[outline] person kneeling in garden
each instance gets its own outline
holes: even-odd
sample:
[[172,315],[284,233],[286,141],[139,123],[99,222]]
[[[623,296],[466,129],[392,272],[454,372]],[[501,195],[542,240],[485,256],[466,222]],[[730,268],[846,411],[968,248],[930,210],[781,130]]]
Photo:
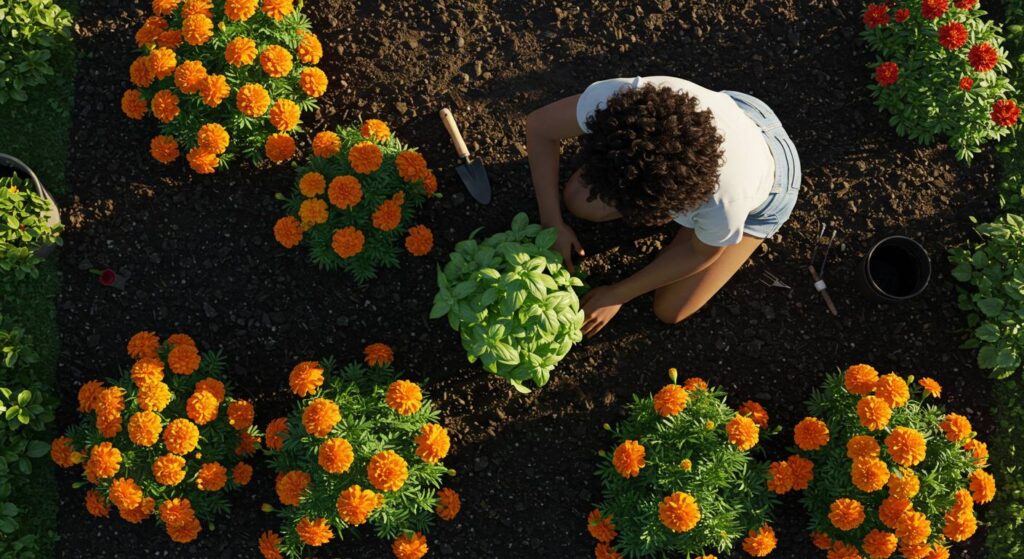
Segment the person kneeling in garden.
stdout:
[[765,103],[749,95],[729,91],[715,92],[681,78],[659,77],[610,79],[592,84],[582,94],[562,99],[530,113],[526,124],[530,167],[543,226],[558,229],[556,247],[572,270],[572,257],[585,252],[573,229],[563,221],[559,192],[560,141],[582,135],[581,167],[569,178],[561,197],[570,212],[581,219],[598,222],[622,219],[634,226],[662,225],[674,221],[681,226],[673,241],[652,263],[617,284],[595,288],[583,299],[586,318],[583,331],[589,338],[604,328],[624,304],[645,293],[655,291],[654,312],[661,320],[674,325],[698,311],[734,274],[765,239],[775,234],[789,217],[797,200],[801,178],[800,162],[794,144],[771,109]]

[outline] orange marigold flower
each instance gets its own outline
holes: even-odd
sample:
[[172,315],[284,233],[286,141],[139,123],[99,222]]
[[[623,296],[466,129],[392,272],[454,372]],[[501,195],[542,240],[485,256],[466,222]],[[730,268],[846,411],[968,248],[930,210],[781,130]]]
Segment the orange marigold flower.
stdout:
[[181,0],[152,0],[152,10],[154,14],[162,16],[170,15],[177,7],[180,1]]
[[254,455],[260,444],[260,437],[252,435],[247,431],[239,431],[239,442],[235,450],[235,454],[239,456],[249,456]]
[[337,255],[343,259],[350,258],[358,254],[362,251],[365,240],[363,233],[354,227],[349,226],[338,230],[332,235],[332,248]]
[[322,45],[317,36],[309,32],[305,32],[297,48],[298,59],[304,64],[314,65],[319,63],[323,55],[323,50]]
[[[622,559],[622,555],[612,547],[610,543],[602,543],[597,544],[595,547],[595,555],[596,559]],[[698,557],[695,559],[716,559],[715,556],[707,556]]]
[[301,540],[306,544],[315,547],[323,545],[330,541],[335,536],[326,519],[322,518],[312,519],[303,516],[296,525],[295,530]]
[[204,104],[210,107],[218,107],[222,101],[230,96],[231,89],[228,84],[225,76],[217,74],[210,74],[201,83],[199,92]]
[[328,131],[319,132],[319,133],[313,138],[312,147],[314,155],[318,157],[325,158],[333,157],[339,153],[341,148],[341,142],[340,138],[336,133]]
[[996,491],[995,481],[992,475],[983,470],[977,470],[970,475],[970,487],[974,503],[983,504],[990,502],[994,498]]
[[158,509],[160,520],[169,526],[182,526],[192,521],[195,517],[195,513],[188,498],[170,498],[161,503]]
[[169,29],[160,33],[156,40],[157,46],[173,50],[178,48],[183,43],[183,39],[181,31],[177,29]]
[[171,346],[174,347],[181,345],[185,345],[195,347],[197,347],[195,342],[193,338],[186,334],[180,333],[176,333],[178,334],[173,334],[166,339],[166,343]]
[[625,478],[636,477],[641,469],[646,465],[645,460],[645,448],[634,440],[626,440],[617,447],[613,454],[613,465],[618,473]]
[[121,107],[124,114],[130,118],[136,120],[141,120],[148,111],[149,104],[138,89],[129,89],[124,92],[121,101]]
[[50,455],[53,462],[62,468],[69,468],[81,461],[81,454],[74,450],[71,439],[65,436],[56,438],[52,441],[50,449]]
[[948,548],[940,544],[936,543],[931,546],[929,554],[923,559],[950,559],[950,553]]
[[289,216],[280,218],[275,224],[274,231],[275,239],[284,247],[288,249],[295,247],[302,241],[303,236],[303,232],[301,224],[295,217]]
[[418,385],[406,380],[398,380],[389,385],[385,398],[387,405],[399,414],[405,416],[416,413],[421,408],[422,402],[422,391]]
[[[225,128],[221,125],[217,123],[207,123],[200,127],[197,133],[197,140],[200,147],[208,149],[219,155],[225,152],[230,142],[230,136]],[[192,349],[195,349],[193,345]]]
[[857,408],[857,413],[861,424],[869,430],[879,430],[885,428],[888,424],[891,418],[892,410],[888,403],[884,400],[875,396],[865,396],[858,401]]
[[435,464],[448,455],[450,447],[450,439],[447,430],[442,426],[431,423],[427,423],[421,429],[421,433],[415,440],[417,446],[416,453],[421,459],[430,464]]
[[688,402],[688,394],[681,386],[674,384],[669,384],[660,389],[653,399],[653,404],[655,412],[662,417],[670,417],[682,412],[685,409]]
[[148,64],[149,70],[154,78],[161,79],[168,77],[173,73],[177,65],[177,59],[176,54],[171,50],[163,47],[152,50],[148,56]]
[[244,400],[238,400],[229,404],[227,411],[230,425],[237,430],[243,430],[247,429],[253,424],[254,418],[254,408],[251,402]]
[[155,117],[163,123],[168,123],[175,119],[180,112],[179,104],[179,98],[169,90],[161,90],[156,93],[151,101],[151,109]]
[[142,27],[136,32],[135,37],[137,46],[141,47],[154,44],[162,31],[168,28],[168,22],[163,18],[155,15],[147,18]]
[[866,518],[862,504],[858,501],[846,498],[841,498],[834,501],[830,506],[830,512],[828,516],[832,524],[837,528],[844,531],[852,530],[860,526]]
[[923,513],[915,511],[907,511],[896,521],[895,533],[900,542],[909,545],[914,545],[925,544],[928,538],[931,534],[931,525],[927,518]]
[[396,156],[395,164],[401,178],[407,182],[414,182],[421,181],[426,175],[428,171],[427,164],[422,155],[414,151],[403,151]]
[[297,396],[304,397],[314,393],[324,383],[323,368],[315,361],[306,361],[298,364],[294,367],[289,376],[289,384],[291,389]]
[[171,421],[166,427],[163,433],[163,441],[168,450],[175,454],[184,455],[195,449],[198,443],[199,431],[195,424],[187,419],[179,418]]
[[194,390],[196,392],[206,391],[210,393],[219,403],[222,402],[225,396],[225,387],[222,382],[213,378],[205,378],[196,383]]
[[794,442],[801,450],[808,451],[817,450],[829,442],[829,430],[827,425],[819,419],[812,417],[806,417],[797,424],[794,429]]
[[432,196],[436,193],[438,185],[438,181],[434,173],[429,170],[423,180],[423,186],[425,192],[428,197]]
[[659,512],[659,518],[663,525],[673,532],[687,532],[693,529],[699,521],[701,517],[698,505],[693,496],[686,493],[678,491],[664,498],[658,506]]
[[197,147],[190,150],[186,157],[192,170],[199,174],[212,174],[219,165],[220,161],[217,155],[214,151],[204,148]]
[[131,369],[131,377],[136,386],[140,387],[149,383],[162,381],[164,377],[164,367],[163,363],[160,359],[151,357],[141,359],[134,363]]
[[367,467],[368,478],[373,486],[382,491],[397,491],[403,486],[408,476],[408,467],[406,461],[391,449],[376,454],[371,458]]
[[875,395],[885,401],[892,408],[897,408],[903,406],[908,402],[910,397],[909,388],[905,380],[893,373],[881,376],[878,380],[875,387]]
[[304,92],[311,97],[319,97],[326,92],[328,84],[328,79],[325,73],[318,68],[312,67],[307,67],[300,72],[299,85]]
[[298,505],[303,494],[311,482],[311,477],[308,473],[297,470],[293,470],[279,477],[276,482],[275,489],[281,503],[287,506],[294,506]]
[[391,231],[398,227],[402,219],[401,206],[390,200],[382,203],[373,214],[372,219],[374,227],[382,231]]
[[[461,509],[461,499],[457,492],[449,488],[441,488],[437,493],[438,503],[434,510],[442,520],[451,521],[457,516]],[[609,525],[611,521],[610,515],[608,519]],[[613,524],[610,528],[614,529]]]
[[258,7],[258,0],[226,0],[224,8],[225,16],[234,21],[245,21],[254,15]]
[[769,525],[764,525],[756,530],[750,530],[742,545],[744,551],[753,557],[764,557],[771,553],[775,548],[777,544],[777,540],[773,529]]
[[281,543],[281,537],[276,533],[272,531],[266,531],[259,536],[258,544],[258,548],[264,559],[284,559],[284,557],[280,552],[279,547]]
[[355,172],[362,174],[368,174],[377,171],[381,166],[383,159],[382,151],[373,143],[364,141],[357,144],[351,148],[348,154],[348,161]]
[[949,441],[954,442],[960,442],[969,439],[973,430],[971,423],[967,418],[959,414],[951,413],[946,415],[944,419],[939,425]]
[[271,421],[268,425],[266,431],[266,445],[268,449],[275,450],[280,450],[283,446],[284,442],[287,437],[287,418],[283,417],[279,417]]
[[120,469],[122,458],[121,452],[109,442],[105,441],[91,447],[89,458],[85,466],[85,470],[93,477],[99,479],[112,478]]
[[103,518],[109,517],[110,508],[105,497],[98,491],[94,489],[89,489],[86,494],[85,502],[87,510],[92,516]]
[[155,507],[155,500],[149,496],[142,499],[137,507],[130,509],[119,509],[119,513],[122,519],[134,524],[138,524],[149,518]]
[[868,493],[880,490],[886,485],[890,478],[890,474],[887,465],[882,461],[876,458],[865,457],[854,459],[851,468],[851,480],[856,487],[863,491]]
[[363,137],[375,141],[387,141],[391,136],[391,130],[385,122],[377,119],[368,119],[361,124],[360,132]]
[[126,510],[134,509],[141,503],[143,496],[142,490],[132,478],[117,478],[112,481],[108,490],[108,497],[113,504],[119,509]]
[[168,355],[168,363],[173,373],[181,375],[189,375],[196,371],[199,367],[201,362],[201,358],[197,350],[194,346],[180,345],[173,348]]
[[127,345],[127,354],[134,359],[149,358],[155,358],[160,344],[159,338],[153,332],[147,331],[140,331],[131,337]]
[[832,546],[832,539],[825,533],[816,531],[811,533],[812,542],[814,546],[821,550],[829,550]]
[[590,535],[600,542],[610,543],[618,534],[614,525],[612,515],[603,517],[599,509],[595,509],[589,513],[587,520],[587,528]]
[[227,481],[227,471],[225,467],[216,461],[210,463],[206,463],[201,466],[197,475],[196,482],[197,487],[202,491],[210,491],[208,492],[218,491],[223,488]]
[[989,454],[986,443],[983,442],[976,439],[972,439],[963,445],[963,448],[972,454],[976,465],[985,465],[987,462]]
[[174,82],[178,89],[187,94],[193,94],[199,91],[200,86],[207,76],[207,71],[200,61],[189,60],[182,63],[175,69],[174,76]]
[[293,0],[263,0],[262,11],[270,18],[279,21],[293,12]]
[[977,520],[972,510],[952,510],[946,513],[944,518],[945,522],[943,529],[943,535],[952,542],[960,542],[965,541],[973,536],[977,529]]
[[913,510],[912,502],[908,499],[889,496],[883,499],[878,512],[880,521],[886,526],[891,529],[895,529],[898,520],[905,513]]
[[849,393],[859,395],[865,395],[870,394],[875,387],[879,376],[877,370],[869,365],[860,364],[851,366],[847,369],[844,375],[844,385]]
[[253,118],[261,116],[265,114],[270,104],[270,96],[264,87],[258,84],[249,83],[240,87],[236,95],[236,106],[245,115]]
[[907,467],[912,467],[923,461],[926,455],[926,443],[922,434],[914,429],[906,427],[897,427],[885,438],[885,445],[890,455],[897,464]]
[[739,451],[745,451],[750,449],[757,444],[759,437],[759,429],[752,419],[748,417],[740,415],[736,415],[726,424],[726,431],[729,442],[735,446]]
[[287,76],[291,71],[293,67],[293,61],[292,56],[288,50],[278,45],[270,45],[264,49],[260,56],[260,64],[266,74],[273,78],[281,78]]
[[333,474],[341,474],[347,472],[355,458],[351,444],[346,440],[342,438],[331,438],[320,445],[318,452],[318,464],[326,471]]
[[252,466],[244,462],[238,462],[232,469],[232,480],[237,484],[241,486],[247,485],[251,480],[253,472]]
[[95,404],[95,410],[98,418],[118,419],[125,407],[124,398],[124,390],[116,386],[102,389],[97,396]]
[[149,87],[155,80],[155,76],[152,69],[152,65],[150,55],[142,56],[135,59],[130,66],[129,73],[131,83],[138,87]]
[[316,398],[307,406],[303,412],[302,419],[303,424],[307,432],[313,436],[324,437],[329,434],[334,427],[341,419],[341,414],[338,406],[335,402],[321,398]]
[[879,457],[880,453],[880,446],[874,437],[866,435],[856,435],[847,442],[847,456],[852,460],[859,458]]
[[793,489],[793,476],[790,464],[786,461],[777,461],[770,464],[768,472],[769,476],[767,482],[767,486],[769,490],[781,495],[787,493]]
[[791,470],[793,479],[793,490],[806,490],[810,483],[814,478],[814,466],[813,462],[798,455],[791,455],[787,460]]
[[914,472],[907,468],[905,468],[890,476],[888,483],[888,490],[891,497],[903,499],[911,499],[916,496],[920,489],[920,481]]
[[328,197],[331,203],[340,209],[348,209],[353,207],[361,201],[363,195],[361,185],[357,178],[349,175],[335,177],[330,183],[328,193]]
[[163,485],[172,486],[176,485],[184,479],[186,463],[185,459],[174,454],[165,454],[155,459],[152,465],[151,469],[155,479],[159,483]]
[[205,425],[215,420],[218,416],[220,402],[211,392],[204,390],[197,390],[188,399],[186,403],[186,412],[189,418],[198,425]]
[[942,388],[938,382],[929,377],[923,377],[917,381],[926,395],[937,398],[941,396]]
[[286,134],[278,133],[269,135],[265,144],[265,153],[268,159],[276,163],[280,163],[290,159],[295,155],[296,145],[294,139]]
[[106,417],[104,416],[97,416],[96,421],[96,426],[100,434],[105,438],[115,438],[122,428],[121,417],[118,415]]
[[142,410],[160,412],[169,404],[171,397],[170,389],[168,385],[162,382],[158,382],[143,386],[138,391],[136,398],[137,403]]
[[164,164],[168,164],[176,160],[180,155],[178,144],[171,136],[163,135],[158,135],[151,140],[150,147],[150,152],[153,158]]
[[201,14],[196,14],[184,18],[182,22],[182,36],[186,43],[195,46],[202,45],[209,41],[213,36],[213,21],[208,17]]
[[248,65],[255,61],[258,54],[257,47],[255,41],[247,37],[241,36],[233,39],[226,45],[225,52],[225,58],[228,63],[236,67],[240,67]]
[[392,551],[397,559],[420,559],[426,555],[428,551],[427,541],[424,535],[419,532],[409,535],[402,535],[397,537],[392,545]]
[[408,229],[408,234],[405,240],[405,246],[408,252],[414,256],[423,256],[429,253],[433,247],[433,235],[431,230],[423,225],[416,225]]
[[318,195],[323,194],[326,189],[326,181],[323,175],[317,172],[307,172],[299,179],[299,189],[302,194],[307,197],[314,197]]
[[383,502],[383,497],[371,490],[364,490],[358,485],[353,485],[340,493],[336,503],[336,507],[340,518],[347,524],[351,526],[358,526],[366,523],[370,514]]
[[128,432],[130,440],[134,443],[141,446],[148,447],[156,443],[159,439],[162,429],[161,418],[155,413],[151,411],[142,411],[132,415],[128,422]]
[[188,543],[195,540],[202,529],[201,524],[198,519],[194,518],[181,526],[166,525],[168,536],[176,543]]
[[185,0],[181,10],[181,17],[187,17],[193,15],[203,15],[210,18],[213,18],[213,7],[212,0]]
[[388,345],[381,343],[374,343],[364,347],[364,361],[369,367],[389,366],[393,361],[394,356],[392,350]]
[[767,412],[764,407],[760,404],[751,400],[748,400],[741,405],[737,410],[738,414],[750,417],[758,427],[764,429],[768,428],[769,422],[769,417]]
[[307,199],[300,204],[299,215],[303,229],[307,230],[312,227],[326,222],[329,216],[326,203],[320,199]]
[[872,559],[886,559],[892,555],[897,550],[898,540],[894,534],[876,529],[872,529],[864,538],[862,547],[864,551]]
[[104,388],[102,382],[97,380],[91,380],[82,385],[78,392],[78,411],[85,413],[90,412],[95,410],[96,401],[100,393]]

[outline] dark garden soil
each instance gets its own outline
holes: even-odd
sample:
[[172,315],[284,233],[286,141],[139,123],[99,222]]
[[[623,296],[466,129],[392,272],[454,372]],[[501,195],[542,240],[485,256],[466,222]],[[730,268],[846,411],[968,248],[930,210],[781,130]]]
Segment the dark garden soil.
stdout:
[[[74,395],[82,382],[126,366],[125,342],[136,330],[191,333],[203,348],[222,348],[243,395],[256,401],[260,425],[287,410],[286,375],[297,361],[330,355],[354,361],[367,342],[382,341],[395,346],[398,364],[411,378],[425,381],[453,434],[453,451],[446,463],[460,472],[452,483],[465,499],[460,518],[431,531],[432,556],[474,558],[585,558],[594,553],[583,519],[601,493],[595,476],[596,452],[611,441],[600,425],[620,419],[632,393],[657,390],[671,365],[729,388],[734,406],[749,398],[764,402],[775,425],[791,426],[804,415],[802,403],[827,372],[856,362],[941,380],[947,405],[966,413],[986,439],[993,419],[984,415],[991,387],[961,344],[963,324],[944,251],[970,237],[969,215],[987,219],[997,210],[992,159],[983,155],[967,168],[942,148],[920,148],[897,137],[866,94],[870,57],[859,40],[861,2],[821,0],[592,0],[390,0],[384,1],[308,0],[305,9],[327,49],[323,65],[333,82],[318,114],[306,116],[312,131],[373,116],[389,121],[401,139],[419,148],[440,171],[445,198],[425,209],[424,221],[434,229],[438,246],[428,258],[403,257],[403,266],[361,289],[346,276],[315,270],[302,250],[285,251],[274,240],[271,227],[282,212],[273,194],[289,189],[294,174],[289,167],[255,169],[244,163],[210,177],[193,176],[179,164],[168,169],[151,160],[146,146],[156,127],[124,119],[118,107],[135,47],[131,38],[150,2],[138,0],[82,0],[77,40],[86,56],[79,68],[68,182],[73,195],[63,201],[71,219],[63,253],[61,419],[72,422]],[[426,319],[435,289],[434,268],[472,229],[502,230],[519,210],[536,215],[524,149],[524,117],[529,111],[605,77],[676,74],[715,89],[745,90],[767,101],[778,113],[800,150],[804,169],[803,194],[791,221],[706,309],[678,327],[663,326],[653,315],[650,296],[633,302],[596,338],[576,348],[556,371],[549,385],[525,397],[466,362],[457,337],[443,322]],[[233,513],[192,545],[175,545],[151,522],[138,526],[88,517],[70,473],[61,478],[60,557],[254,557],[258,533],[278,526],[274,516],[259,512],[260,502],[275,502],[269,471],[258,465],[255,488],[233,498]],[[858,289],[854,271],[872,240],[896,232],[920,240],[932,255],[936,276],[923,296],[901,307],[869,303]],[[577,231],[591,256],[584,264],[594,285],[615,281],[649,260],[673,231],[579,224]],[[444,105],[454,109],[473,148],[486,160],[496,192],[494,205],[481,208],[464,194],[451,166],[456,162],[436,113]],[[829,316],[806,271],[817,230],[823,222],[841,230],[826,276],[841,316]],[[797,497],[789,494],[776,514],[780,558],[814,557]],[[319,557],[390,557],[385,543],[349,538],[320,552]],[[128,278],[123,290],[101,287],[89,269],[110,266]],[[758,281],[766,271],[780,276],[793,290],[769,289]],[[953,556],[980,558],[981,534]],[[772,457],[782,456],[790,437],[780,434],[769,447]]]

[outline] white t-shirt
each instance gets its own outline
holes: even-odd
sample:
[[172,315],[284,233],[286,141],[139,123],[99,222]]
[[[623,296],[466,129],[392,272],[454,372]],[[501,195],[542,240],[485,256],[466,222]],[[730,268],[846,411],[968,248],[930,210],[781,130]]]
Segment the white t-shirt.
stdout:
[[624,88],[635,88],[649,84],[659,87],[668,87],[695,97],[699,110],[710,110],[722,139],[723,160],[718,187],[711,199],[695,210],[675,217],[676,223],[694,229],[697,238],[708,245],[726,246],[741,242],[745,222],[748,215],[767,200],[775,180],[775,162],[761,129],[735,102],[729,95],[707,89],[689,81],[672,77],[656,76],[641,78],[616,78],[593,83],[582,93],[577,106],[577,119],[582,131],[590,133],[585,122],[596,110],[605,108],[607,99]]

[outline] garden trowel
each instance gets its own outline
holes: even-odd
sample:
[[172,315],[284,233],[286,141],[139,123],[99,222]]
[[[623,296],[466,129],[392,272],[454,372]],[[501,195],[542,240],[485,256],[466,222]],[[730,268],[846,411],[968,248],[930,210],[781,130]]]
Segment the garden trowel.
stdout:
[[457,154],[460,158],[465,160],[465,164],[458,166],[456,170],[463,183],[473,198],[482,204],[489,204],[492,197],[492,191],[488,176],[482,161],[478,158],[474,159],[471,155],[451,111],[445,108],[440,111],[441,119],[456,149]]

